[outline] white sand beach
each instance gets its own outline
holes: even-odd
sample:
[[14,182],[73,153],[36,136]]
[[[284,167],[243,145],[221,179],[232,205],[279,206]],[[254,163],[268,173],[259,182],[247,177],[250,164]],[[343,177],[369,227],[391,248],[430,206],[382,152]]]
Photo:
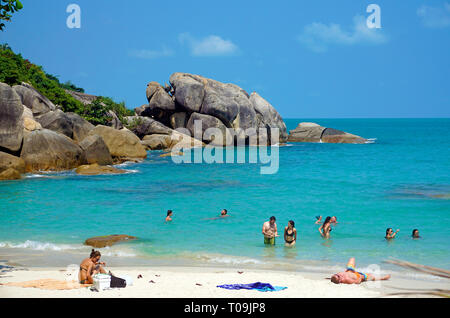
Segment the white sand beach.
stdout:
[[[325,278],[330,275],[281,271],[245,270],[240,274],[236,269],[184,267],[123,268],[109,268],[115,275],[121,277],[127,276],[133,279],[133,285],[122,289],[113,289],[96,292],[91,291],[88,287],[70,290],[45,290],[34,288],[25,288],[0,285],[0,298],[19,297],[29,298],[38,297],[70,298],[113,297],[142,298],[283,298],[307,298],[311,297],[344,298],[389,297],[389,293],[401,291],[391,287],[393,286],[407,289],[422,288],[449,288],[449,284],[445,282],[431,281],[422,281],[408,280],[393,277],[390,281],[382,282],[369,282],[358,285],[335,285]],[[50,278],[60,280],[70,279],[65,268],[13,268],[9,271],[4,271],[0,277],[0,284],[6,284],[10,282],[20,282]],[[215,286],[223,284],[248,283],[259,282],[269,283],[275,286],[284,286],[288,289],[275,292],[261,292],[253,290],[226,290]],[[139,280],[138,275],[143,275]],[[420,297],[419,294],[412,297]]]

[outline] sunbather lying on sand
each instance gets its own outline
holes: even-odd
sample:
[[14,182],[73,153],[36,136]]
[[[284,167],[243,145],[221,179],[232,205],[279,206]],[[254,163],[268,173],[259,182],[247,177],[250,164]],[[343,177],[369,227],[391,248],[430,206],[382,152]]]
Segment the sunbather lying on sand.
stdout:
[[378,278],[370,274],[365,274],[361,272],[356,272],[355,267],[355,258],[351,257],[348,262],[346,271],[335,274],[331,277],[331,281],[336,284],[359,284],[366,281],[387,280],[391,277],[388,275]]
[[79,280],[81,284],[92,284],[93,280],[92,276],[98,273],[106,274],[106,272],[102,266],[107,265],[103,262],[100,263],[101,253],[92,249],[92,251],[89,258],[84,259],[81,263],[80,266],[79,276]]

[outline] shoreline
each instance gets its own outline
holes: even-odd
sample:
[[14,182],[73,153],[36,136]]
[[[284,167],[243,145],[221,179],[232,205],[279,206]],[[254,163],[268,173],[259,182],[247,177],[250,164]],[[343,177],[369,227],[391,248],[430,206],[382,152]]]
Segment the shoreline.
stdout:
[[[105,261],[113,266],[105,267],[119,277],[129,276],[134,284],[126,288],[97,292],[93,292],[86,288],[71,290],[43,290],[35,288],[25,288],[0,285],[0,298],[14,297],[25,298],[33,297],[82,298],[98,297],[163,298],[279,298],[323,298],[406,297],[404,296],[388,296],[389,293],[402,292],[410,292],[416,289],[450,289],[450,283],[446,280],[427,275],[421,275],[414,272],[400,271],[392,272],[392,277],[389,281],[377,282],[368,282],[358,285],[336,285],[330,282],[327,278],[336,271],[330,268],[318,267],[315,271],[302,268],[291,269],[282,267],[273,269],[249,267],[248,264],[230,265],[219,264],[215,265],[207,264],[181,264],[177,265],[157,264],[148,260],[142,264],[121,264],[117,257],[105,257]],[[11,253],[7,254],[4,248],[0,248],[0,284],[52,278],[59,280],[65,280],[70,272],[74,277],[74,270],[78,273],[76,265],[71,262],[64,263],[63,257],[73,258],[79,255],[62,252],[32,251],[21,253],[16,250],[16,258]],[[215,287],[222,284],[248,283],[263,282],[278,286],[289,287],[285,290],[276,292],[262,292],[251,290],[227,290]],[[34,265],[33,258],[28,258],[28,265],[24,261],[29,256],[54,259],[55,254],[60,257],[59,264],[74,264],[73,268],[62,266]],[[414,294],[407,297],[431,297],[427,295]],[[144,279],[136,279],[140,273]],[[340,270],[344,270],[344,264]]]
[[[114,289],[97,292],[93,292],[87,287],[70,290],[47,290],[7,286],[0,286],[0,298],[26,298],[45,297],[68,298],[113,298],[117,297],[136,298],[297,298],[351,298],[404,297],[406,296],[390,296],[389,293],[400,292],[409,292],[417,289],[417,281],[392,277],[390,281],[380,282],[368,282],[358,285],[336,285],[332,283],[321,274],[290,272],[285,271],[245,270],[240,273],[235,269],[226,268],[196,267],[178,267],[115,267],[107,268],[119,277],[130,277],[134,284],[122,289]],[[65,280],[68,276],[66,271],[62,268],[12,268],[0,273],[0,283],[19,282],[42,279],[50,279]],[[259,282],[269,283],[275,286],[287,287],[287,289],[276,292],[261,292],[253,290],[226,290],[215,286],[223,284],[248,283]],[[420,289],[427,289],[442,288],[444,284],[433,282],[425,282],[421,284]],[[407,297],[431,297],[427,295],[415,294]],[[138,275],[142,275],[143,279],[137,279]]]

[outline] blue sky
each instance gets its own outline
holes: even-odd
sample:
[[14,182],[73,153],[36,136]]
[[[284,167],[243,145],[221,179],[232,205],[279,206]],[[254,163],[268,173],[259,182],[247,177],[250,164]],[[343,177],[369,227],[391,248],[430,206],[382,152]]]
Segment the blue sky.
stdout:
[[[286,118],[450,117],[450,1],[417,0],[327,1],[175,1],[52,0],[22,0],[24,8],[0,34],[0,42],[7,42],[14,50],[35,63],[43,66],[48,73],[58,75],[62,81],[70,80],[88,93],[113,97],[117,101],[124,101],[130,109],[146,103],[145,88],[149,81],[167,82],[172,72],[188,72],[239,85],[250,93],[256,91],[270,102]],[[69,29],[66,25],[68,14],[65,9],[73,2],[81,7],[81,29]],[[381,9],[381,29],[368,29],[365,21],[370,14],[365,11],[370,3],[378,4]]]

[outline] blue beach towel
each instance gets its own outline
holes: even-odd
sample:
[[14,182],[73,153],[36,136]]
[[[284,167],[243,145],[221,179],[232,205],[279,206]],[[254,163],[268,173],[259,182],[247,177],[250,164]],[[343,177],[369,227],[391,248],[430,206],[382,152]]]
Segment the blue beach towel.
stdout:
[[231,284],[219,285],[216,287],[232,290],[246,289],[249,290],[257,290],[261,292],[274,291],[279,291],[283,290],[288,288],[287,287],[273,286],[270,284],[266,283],[256,282],[257,283],[243,284]]

